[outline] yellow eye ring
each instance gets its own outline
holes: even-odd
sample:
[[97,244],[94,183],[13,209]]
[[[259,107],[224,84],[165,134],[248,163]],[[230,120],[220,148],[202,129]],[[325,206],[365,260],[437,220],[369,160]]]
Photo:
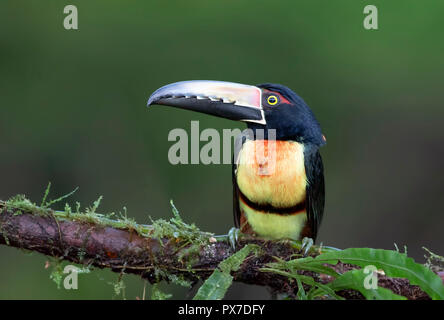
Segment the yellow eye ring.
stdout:
[[270,105],[275,105],[278,103],[278,99],[277,96],[273,95],[270,95],[267,99],[267,103]]

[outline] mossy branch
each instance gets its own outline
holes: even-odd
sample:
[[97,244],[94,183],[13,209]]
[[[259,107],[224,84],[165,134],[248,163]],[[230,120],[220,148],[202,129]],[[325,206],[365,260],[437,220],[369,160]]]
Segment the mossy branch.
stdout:
[[[64,211],[53,211],[45,202],[39,207],[22,196],[18,196],[8,201],[0,201],[0,244],[38,252],[67,261],[92,267],[108,268],[115,272],[135,274],[153,283],[164,280],[194,283],[208,278],[223,260],[231,256],[234,252],[226,237],[216,237],[209,233],[200,231],[196,226],[185,224],[181,219],[177,210],[173,207],[173,217],[170,221],[156,220],[150,225],[140,225],[125,216],[112,219],[108,216],[95,213],[101,198],[82,214],[79,204],[74,211],[67,205]],[[300,248],[287,241],[267,241],[255,238],[243,238],[239,241],[237,250],[248,244],[256,244],[261,248],[260,253],[249,255],[238,269],[232,270],[233,281],[266,286],[277,292],[283,292],[295,296],[298,291],[298,281],[290,281],[288,277],[274,273],[264,272],[271,262],[282,261],[301,255]],[[410,285],[408,280],[380,276],[379,285],[390,289],[395,293],[411,299],[425,299],[429,298],[419,287]],[[328,283],[333,280],[328,275],[309,271],[300,271],[301,275],[310,277],[321,283]],[[363,298],[357,291],[345,290],[338,294],[348,299]],[[338,273],[357,268],[340,262],[333,267]],[[322,248],[315,247],[309,255],[316,256]]]

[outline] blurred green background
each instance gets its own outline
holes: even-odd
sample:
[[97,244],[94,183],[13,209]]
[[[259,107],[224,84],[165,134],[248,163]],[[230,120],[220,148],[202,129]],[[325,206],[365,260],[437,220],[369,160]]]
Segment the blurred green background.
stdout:
[[[62,195],[79,186],[79,190],[69,201],[89,205],[100,195],[104,196],[100,212],[119,211],[126,205],[129,215],[144,224],[152,218],[170,217],[169,199],[173,199],[185,220],[218,234],[225,233],[232,225],[231,165],[169,165],[167,154],[172,142],[167,141],[168,132],[175,127],[190,130],[190,120],[200,120],[200,128],[244,128],[243,124],[177,109],[161,107],[146,108],[146,99],[155,89],[170,82],[193,79],[225,80],[250,84],[273,82],[286,84],[304,98],[317,116],[329,144],[323,149],[326,179],[326,211],[318,239],[326,244],[341,247],[365,246],[392,249],[395,243],[408,246],[409,253],[419,261],[423,261],[422,245],[438,253],[444,254],[443,176],[442,163],[444,152],[444,36],[444,1],[364,1],[350,0],[320,1],[195,1],[8,1],[0,1],[0,200],[22,192],[38,203],[49,180],[53,182],[52,197]],[[115,298],[113,287],[118,275],[107,270],[80,276],[78,291],[58,290],[44,267],[47,257],[2,246],[0,250],[0,298],[103,299]],[[268,298],[267,292],[262,288],[236,284],[227,296],[234,299]],[[368,31],[363,28],[363,7],[372,3],[379,8],[379,31]],[[79,30],[65,30],[63,9],[66,4],[76,4],[79,14]],[[143,282],[135,276],[125,276],[126,298],[133,299],[142,294]],[[162,286],[178,299],[193,296],[187,290],[174,286]]]

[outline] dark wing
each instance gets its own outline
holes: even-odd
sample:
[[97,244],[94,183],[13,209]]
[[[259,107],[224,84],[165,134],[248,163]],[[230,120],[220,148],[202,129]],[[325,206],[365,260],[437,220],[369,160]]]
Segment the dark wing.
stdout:
[[236,169],[237,165],[236,165],[235,161],[233,161],[232,170],[233,194],[233,210],[234,224],[236,228],[240,228],[240,220],[241,214],[239,204],[239,188],[236,181]]
[[238,186],[236,177],[238,162],[238,157],[243,145],[247,139],[251,139],[251,130],[245,129],[240,135],[236,137],[234,147],[232,167],[232,172],[233,194],[233,210],[234,224],[236,228],[240,228],[241,212],[240,213],[239,201],[240,191]]
[[305,167],[308,184],[306,191],[306,200],[308,224],[309,230],[311,231],[311,235],[307,235],[315,241],[320,224],[323,216],[325,196],[325,186],[322,159],[318,149],[307,148],[304,152],[304,157]]

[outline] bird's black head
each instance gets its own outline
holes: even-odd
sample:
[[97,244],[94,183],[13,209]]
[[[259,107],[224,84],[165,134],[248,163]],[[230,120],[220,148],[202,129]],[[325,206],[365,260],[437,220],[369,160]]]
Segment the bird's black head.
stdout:
[[148,100],[148,105],[155,104],[167,105],[201,112],[233,120],[246,122],[250,128],[257,132],[257,129],[264,129],[263,137],[267,138],[267,129],[276,129],[276,140],[293,140],[318,146],[326,144],[319,125],[312,112],[302,98],[288,88],[282,85],[268,83],[254,86],[228,82],[201,80],[179,82],[167,85],[155,91]]
[[265,83],[256,86],[262,90],[262,109],[264,110],[265,124],[261,125],[256,123],[248,123],[249,127],[254,129],[259,128],[272,129],[276,129],[276,139],[281,140],[293,140],[304,143],[311,143],[320,146],[325,144],[325,138],[322,133],[320,126],[313,113],[304,100],[286,86],[278,84]]

